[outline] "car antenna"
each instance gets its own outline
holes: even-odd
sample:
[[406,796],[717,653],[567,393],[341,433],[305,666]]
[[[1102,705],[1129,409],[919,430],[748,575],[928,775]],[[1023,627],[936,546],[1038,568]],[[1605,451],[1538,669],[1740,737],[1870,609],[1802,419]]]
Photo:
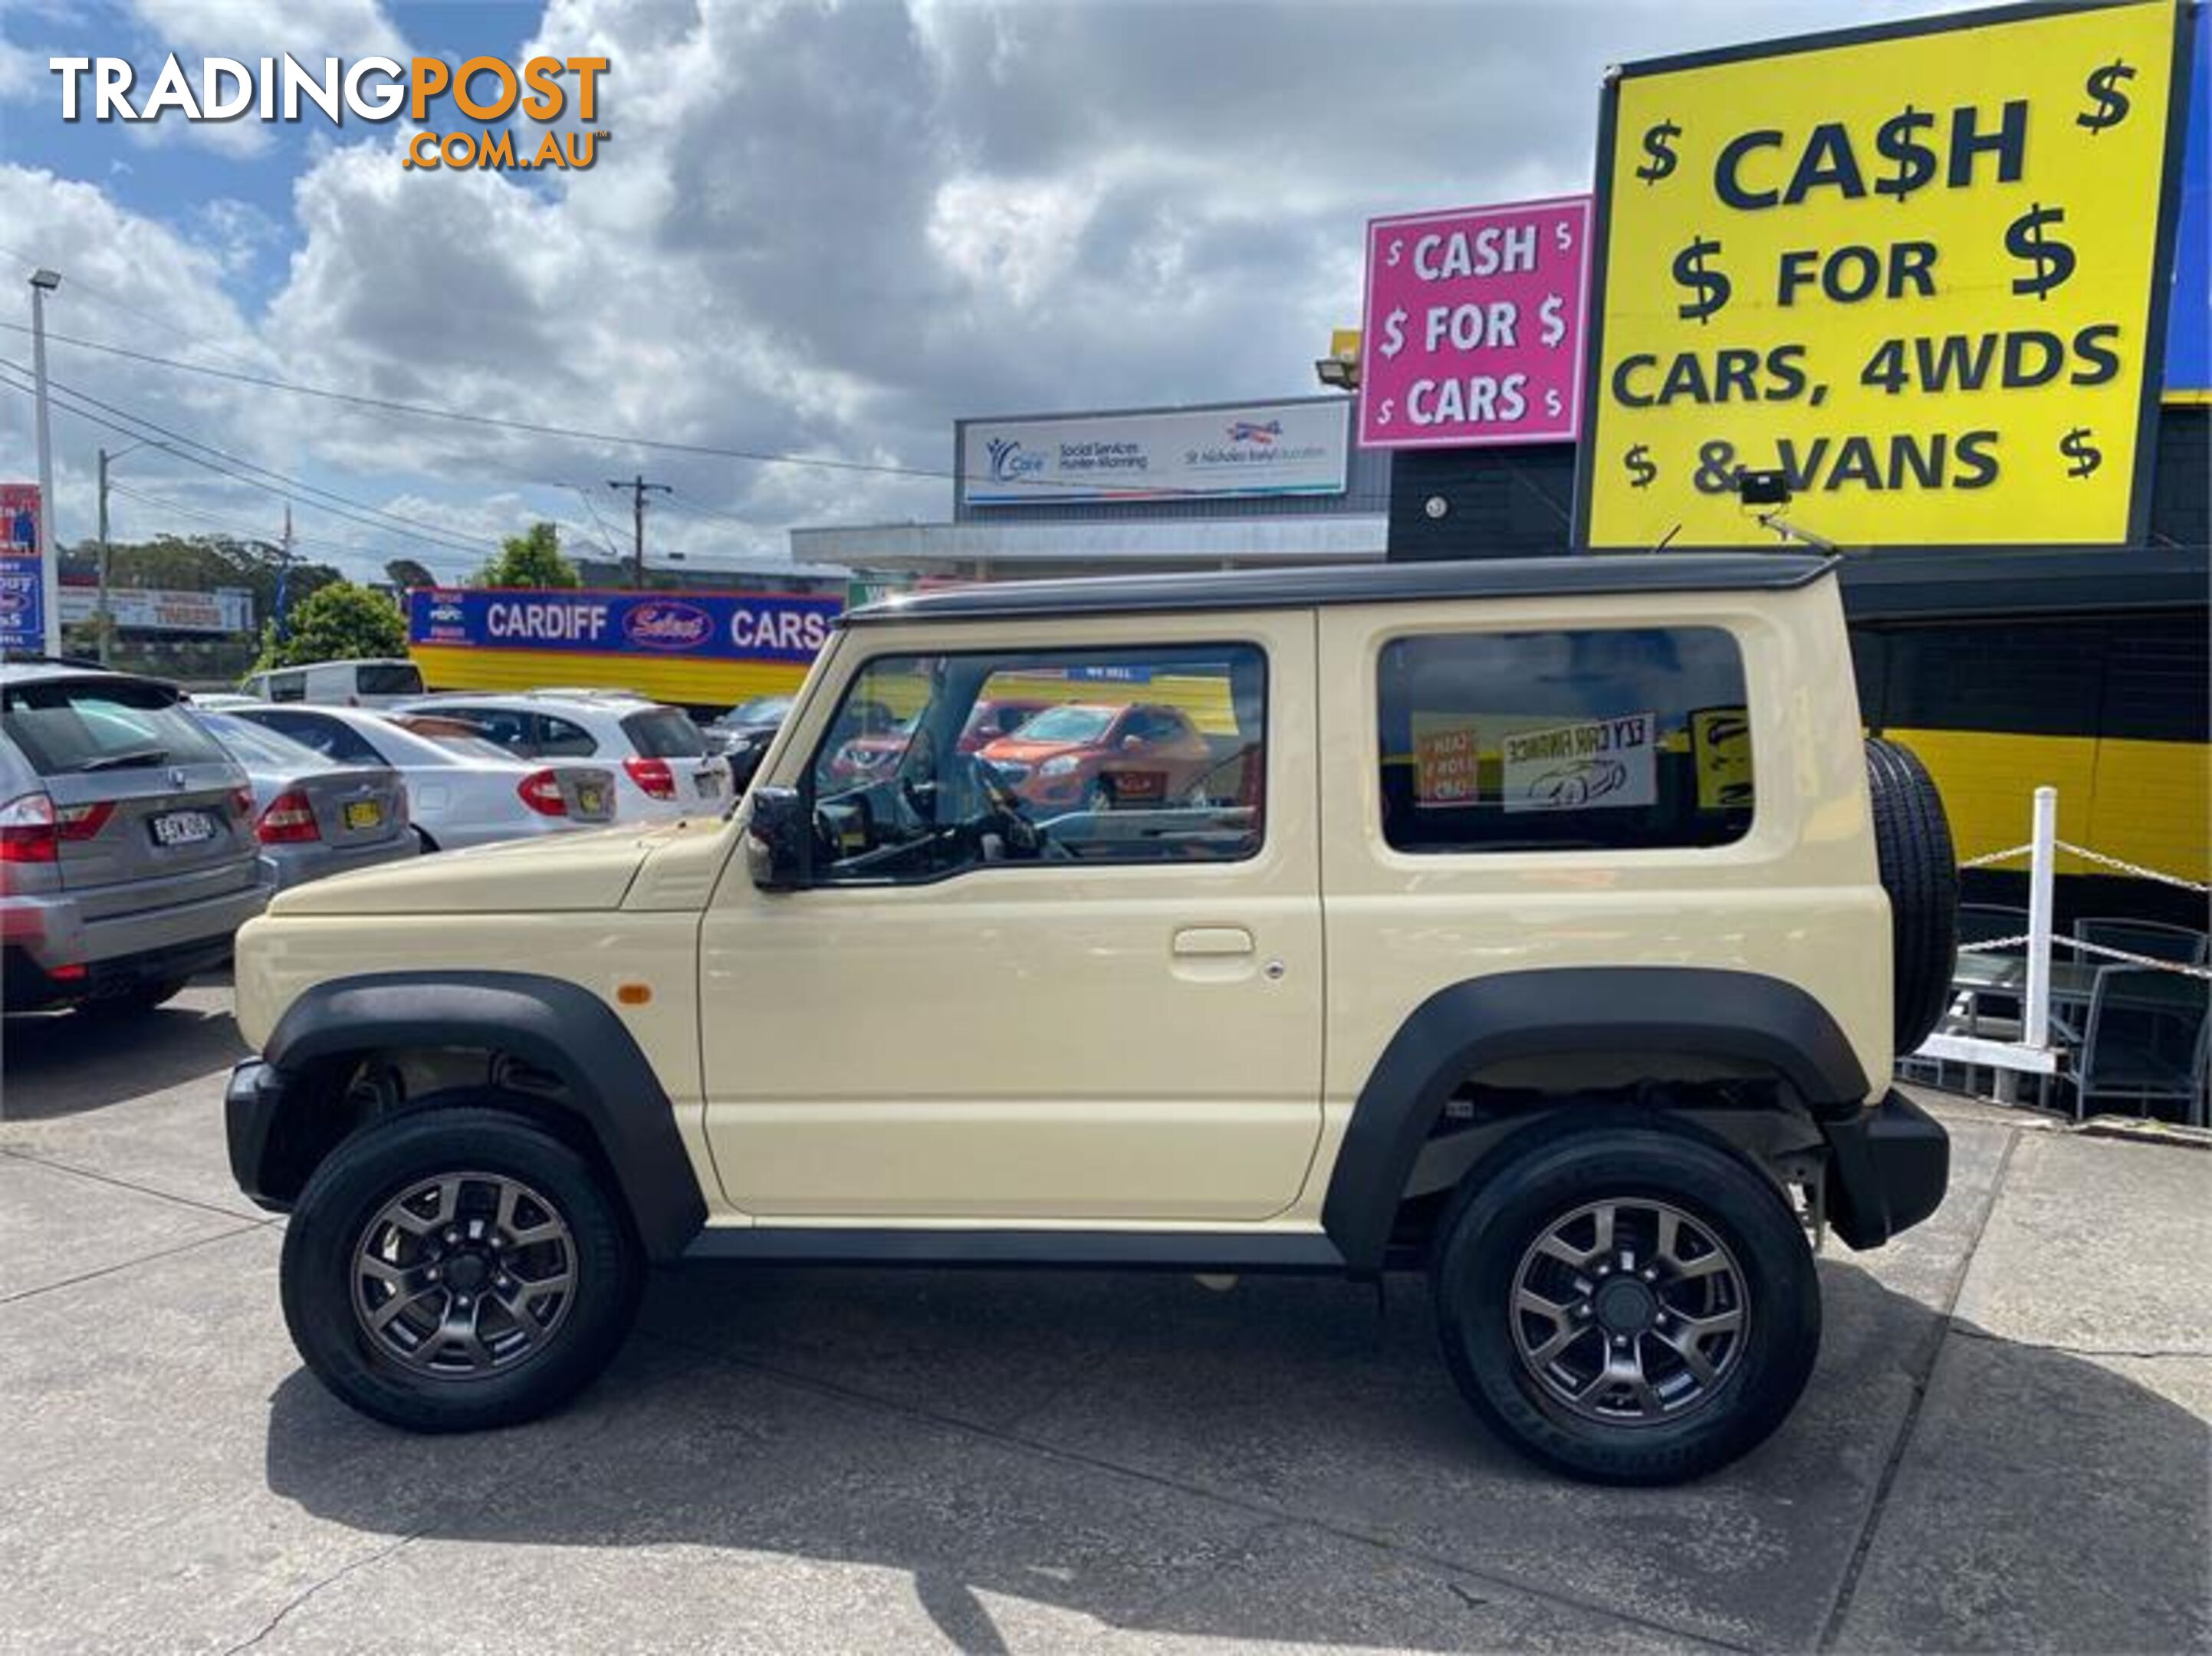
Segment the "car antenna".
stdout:
[[1650,555],[1656,555],[1664,551],[1680,531],[1683,525],[1679,520],[1650,549]]

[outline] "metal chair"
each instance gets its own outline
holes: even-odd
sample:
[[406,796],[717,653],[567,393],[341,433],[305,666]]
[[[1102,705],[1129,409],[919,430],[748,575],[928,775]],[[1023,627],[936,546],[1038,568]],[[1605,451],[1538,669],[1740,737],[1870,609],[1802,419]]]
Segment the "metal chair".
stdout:
[[2202,1125],[2209,1062],[2212,1062],[2212,982],[2155,968],[2117,965],[2100,969],[2092,992],[2076,1088],[2076,1120],[2085,1118],[2096,1098],[2134,1102],[2146,1116],[2154,1104],[2175,1104],[2184,1122]]
[[[2158,921],[2112,918],[2086,918],[2076,920],[2072,932],[2075,942],[2095,944],[2152,958],[2198,965],[2206,964],[2212,937],[2203,931]],[[2103,963],[2103,957],[2077,950],[2092,964]]]

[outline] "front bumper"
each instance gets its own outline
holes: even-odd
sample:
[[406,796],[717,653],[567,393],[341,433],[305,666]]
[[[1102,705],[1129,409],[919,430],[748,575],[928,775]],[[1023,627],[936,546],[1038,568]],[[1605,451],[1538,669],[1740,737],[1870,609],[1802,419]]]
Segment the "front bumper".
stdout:
[[289,1211],[290,1201],[270,1194],[281,1145],[274,1131],[282,1118],[286,1080],[283,1072],[260,1059],[251,1059],[235,1065],[225,1092],[225,1131],[233,1177],[243,1193],[258,1205],[271,1211]]
[[1948,1187],[1949,1147],[1945,1129],[1909,1100],[1893,1089],[1876,1104],[1848,1120],[1824,1124],[1822,1130],[1830,1150],[1826,1186],[1827,1215],[1836,1233],[1853,1249],[1872,1249],[1931,1216],[1941,1205]]

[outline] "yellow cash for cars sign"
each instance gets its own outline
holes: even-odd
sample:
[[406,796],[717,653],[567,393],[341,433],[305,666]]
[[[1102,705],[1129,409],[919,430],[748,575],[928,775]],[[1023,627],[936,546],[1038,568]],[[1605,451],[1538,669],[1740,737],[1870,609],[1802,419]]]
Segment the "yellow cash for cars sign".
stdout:
[[2016,8],[1628,65],[1607,85],[1598,153],[1600,298],[1577,489],[1577,541],[1596,548],[1775,545],[1778,536],[1736,494],[1740,470],[1781,470],[1790,491],[1783,521],[1843,546],[2126,543],[2142,530],[2172,241],[2188,24],[2172,0],[2145,3]]

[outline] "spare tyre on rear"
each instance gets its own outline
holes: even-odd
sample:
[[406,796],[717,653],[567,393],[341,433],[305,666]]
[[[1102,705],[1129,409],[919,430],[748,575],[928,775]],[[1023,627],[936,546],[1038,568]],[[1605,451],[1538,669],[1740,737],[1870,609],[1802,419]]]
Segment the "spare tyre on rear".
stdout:
[[1894,1051],[1900,1055],[1916,1050],[1935,1028],[1948,1004],[1957,946],[1958,875],[1953,842],[1940,794],[1923,765],[1910,749],[1887,739],[1873,737],[1865,745],[1881,882],[1891,901],[1893,931]]

